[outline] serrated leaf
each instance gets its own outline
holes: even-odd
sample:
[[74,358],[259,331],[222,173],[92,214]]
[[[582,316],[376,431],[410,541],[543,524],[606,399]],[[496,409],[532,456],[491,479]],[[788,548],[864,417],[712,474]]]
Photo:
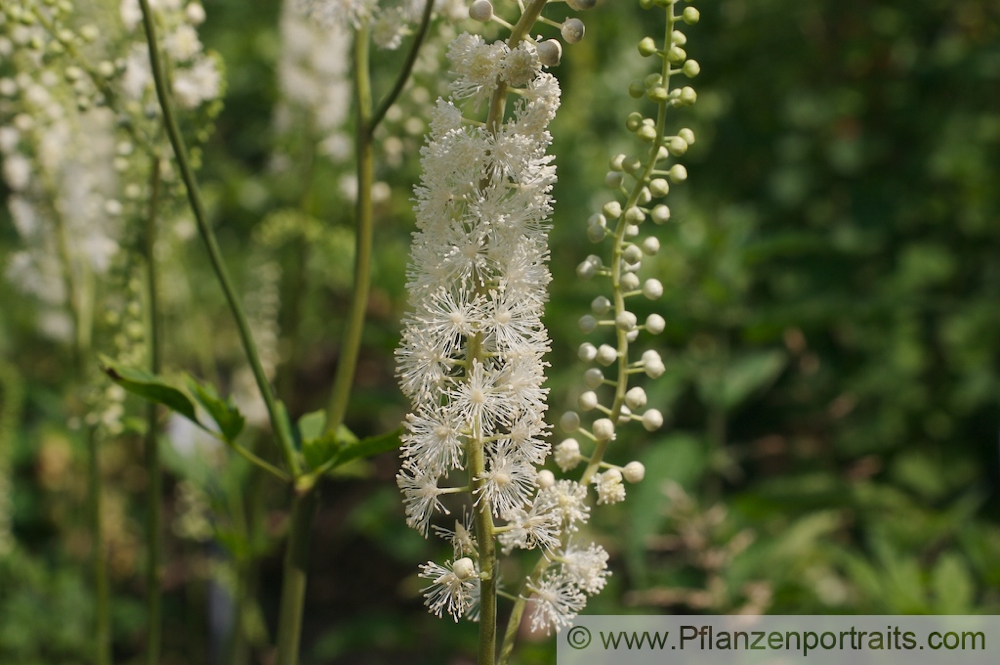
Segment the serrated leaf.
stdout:
[[245,419],[230,399],[221,399],[215,387],[207,384],[202,384],[192,377],[188,376],[187,381],[189,389],[200,404],[219,426],[219,430],[227,441],[233,442],[242,430],[245,424]]
[[122,365],[102,354],[99,359],[103,371],[115,382],[129,392],[150,401],[164,405],[195,423],[201,425],[197,418],[194,404],[186,394],[162,378],[139,369]]

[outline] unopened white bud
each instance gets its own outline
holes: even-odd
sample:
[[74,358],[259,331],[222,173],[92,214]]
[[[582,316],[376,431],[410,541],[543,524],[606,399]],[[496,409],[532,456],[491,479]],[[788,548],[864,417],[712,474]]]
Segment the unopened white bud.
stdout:
[[700,64],[696,60],[688,59],[684,64],[682,68],[683,73],[689,78],[693,78],[697,76],[700,72]]
[[685,8],[681,16],[682,20],[686,23],[690,25],[696,24],[700,18],[700,12],[695,8],[690,6]]
[[639,227],[634,224],[628,224],[625,229],[625,238],[632,238],[638,236],[639,232]]
[[563,413],[560,418],[559,425],[564,431],[571,432],[576,431],[580,426],[580,417],[575,411],[568,411]]
[[594,391],[586,391],[580,395],[578,402],[582,411],[590,411],[597,407],[599,403],[598,397]]
[[639,329],[635,328],[630,331],[626,334],[626,338],[629,343],[634,342],[638,339]]
[[494,9],[492,3],[488,0],[477,0],[470,6],[469,15],[472,20],[483,22],[487,22],[491,20],[494,13]]
[[632,409],[639,409],[646,405],[647,401],[647,396],[643,388],[638,386],[630,389],[626,392],[625,399],[625,403]]
[[650,300],[654,300],[660,298],[663,294],[663,287],[661,282],[656,279],[647,279],[643,286],[643,295]]
[[693,145],[695,142],[695,135],[693,131],[689,128],[682,128],[677,134],[686,141],[689,145]]
[[625,212],[625,220],[632,225],[637,225],[645,221],[646,215],[638,206],[632,206]]
[[669,220],[671,215],[669,207],[665,205],[657,205],[650,213],[655,224],[663,224]]
[[649,182],[649,190],[652,196],[657,197],[661,197],[666,196],[669,192],[669,184],[667,180],[662,178],[656,178]]
[[579,328],[584,334],[588,334],[594,331],[597,327],[598,323],[595,317],[589,314],[581,316],[578,323]]
[[185,9],[185,16],[190,23],[194,25],[199,25],[204,22],[206,15],[205,11],[201,4],[197,3],[189,3]]
[[674,164],[667,173],[673,183],[681,182],[687,179],[687,171],[683,164]]
[[668,150],[673,156],[680,156],[687,152],[688,146],[687,142],[678,136],[674,136],[667,144]]
[[636,263],[640,261],[642,257],[642,252],[641,248],[635,245],[630,245],[624,249],[622,255],[623,259],[629,263]]
[[697,94],[695,90],[688,86],[686,86],[681,89],[678,99],[681,105],[693,105],[697,100]]
[[587,239],[594,243],[600,243],[608,234],[606,227],[592,224],[587,227]]
[[539,487],[543,489],[554,486],[556,481],[554,474],[550,470],[544,469],[539,471],[536,477],[537,482]]
[[651,236],[644,239],[641,245],[641,251],[648,256],[652,256],[658,253],[660,249],[660,242],[656,236]]
[[584,362],[591,362],[597,357],[597,348],[592,343],[586,342],[581,344],[578,350],[578,358]]
[[561,35],[566,42],[572,44],[579,42],[584,37],[585,31],[585,27],[582,21],[576,18],[571,18],[564,22],[561,28]]
[[673,30],[671,37],[671,43],[680,46],[684,46],[687,42],[687,37],[682,32],[678,30]]
[[609,441],[615,439],[615,425],[609,418],[599,418],[593,424],[593,434],[597,439],[599,441]]
[[567,4],[573,9],[577,11],[583,11],[591,9],[595,7],[597,3],[597,0],[567,0]]
[[655,409],[650,409],[645,412],[642,417],[642,423],[644,428],[650,432],[655,431],[663,426],[663,417],[660,411]]
[[633,461],[624,466],[621,471],[624,480],[630,483],[637,483],[643,481],[645,474],[645,467],[641,462]]
[[633,330],[637,324],[637,318],[635,314],[627,311],[623,311],[616,316],[615,320],[615,324],[618,329],[627,332]]
[[622,211],[621,204],[617,201],[610,201],[603,206],[602,211],[605,216],[610,219],[616,219],[621,216]]
[[554,39],[550,39],[538,44],[536,50],[540,61],[544,66],[551,67],[557,66],[561,61],[562,47],[560,42]]
[[623,289],[627,291],[632,291],[638,289],[640,281],[638,277],[633,273],[630,272],[623,275],[620,280],[620,283]]
[[609,163],[609,167],[613,170],[619,171],[623,170],[623,165],[627,155],[621,154],[616,154],[610,158]]
[[604,383],[604,378],[603,372],[599,368],[594,367],[586,369],[584,376],[584,381],[587,386],[592,389],[595,389]]
[[578,265],[576,271],[579,278],[586,280],[592,278],[596,273],[599,267],[593,263],[588,257]]
[[475,576],[475,566],[471,558],[467,557],[463,557],[455,561],[452,567],[452,571],[457,578],[463,581]]
[[605,185],[610,189],[616,189],[622,186],[624,175],[621,171],[609,171],[605,176]]
[[661,333],[665,328],[665,320],[660,314],[651,314],[647,317],[645,325],[647,330],[652,334],[656,335]]
[[596,359],[598,363],[604,366],[609,366],[617,360],[618,356],[618,352],[616,348],[607,344],[603,344],[598,348]]
[[610,310],[611,306],[611,302],[604,296],[598,296],[591,302],[591,310],[595,315],[602,316]]

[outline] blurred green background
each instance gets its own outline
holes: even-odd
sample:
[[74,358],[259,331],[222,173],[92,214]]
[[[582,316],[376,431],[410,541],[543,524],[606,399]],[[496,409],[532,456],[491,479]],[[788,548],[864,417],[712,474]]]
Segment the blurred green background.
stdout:
[[[646,390],[669,422],[658,434],[630,431],[609,455],[613,463],[642,460],[648,473],[623,504],[595,510],[590,532],[612,555],[613,577],[587,613],[995,613],[1000,610],[1000,536],[997,489],[1000,394],[1000,7],[994,0],[928,0],[906,3],[864,0],[715,0],[698,4],[703,20],[688,30],[687,53],[701,63],[697,106],[669,118],[672,128],[693,127],[698,140],[685,157],[690,179],[670,192],[672,220],[657,230],[663,250],[643,268],[667,287],[663,300],[639,305],[640,318],[657,310],[669,323],[656,342],[668,372]],[[250,300],[260,285],[260,264],[280,264],[282,358],[276,379],[294,418],[325,405],[350,285],[351,207],[339,184],[352,165],[319,158],[308,176],[272,168],[278,151],[300,160],[307,132],[272,130],[277,97],[278,3],[255,0],[209,0],[201,39],[224,57],[228,82],[225,106],[204,152],[201,177],[226,256]],[[0,437],[7,460],[13,549],[0,557],[0,663],[88,663],[91,611],[83,514],[85,447],[66,425],[67,351],[37,335],[31,302],[6,282],[0,284]],[[435,619],[423,607],[416,565],[442,554],[441,546],[406,528],[394,477],[399,462],[385,455],[325,485],[313,535],[302,663],[474,663],[476,626]],[[215,663],[231,612],[226,594],[236,573],[255,580],[245,615],[248,662],[266,663],[276,620],[285,496],[235,460],[173,455],[164,498],[168,519],[164,665]],[[585,236],[586,218],[612,195],[601,187],[610,154],[636,150],[623,124],[629,111],[650,109],[628,97],[627,84],[651,71],[634,46],[648,31],[658,36],[663,15],[625,2],[604,2],[585,16],[587,39],[566,48],[556,73],[563,85],[563,107],[552,128],[559,175],[552,240],[554,285],[545,318],[554,341],[549,378],[552,421],[583,391],[576,346],[585,339],[575,326],[600,285],[577,280],[575,266],[594,249]],[[427,94],[439,92],[418,79],[424,93],[405,95],[383,138],[403,135],[402,163],[385,157],[400,146],[383,140],[378,176],[392,193],[377,205],[377,251],[369,316],[349,425],[361,436],[394,429],[407,409],[395,386],[392,354],[405,301],[405,263],[413,224],[410,205]],[[104,449],[117,662],[136,659],[142,645],[142,477],[139,438],[126,435]],[[197,237],[178,256],[194,293],[167,315],[165,366],[230,380],[242,364],[236,335]],[[554,663],[553,641],[525,636],[518,662]],[[401,54],[378,54],[376,89],[388,88]],[[20,242],[4,214],[0,229],[0,263]],[[310,237],[304,218],[286,219],[304,198],[320,229]]]

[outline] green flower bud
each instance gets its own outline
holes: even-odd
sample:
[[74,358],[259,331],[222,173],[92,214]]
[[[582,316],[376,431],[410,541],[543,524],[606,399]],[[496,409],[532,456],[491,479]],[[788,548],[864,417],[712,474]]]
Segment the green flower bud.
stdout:
[[672,182],[677,183],[686,180],[688,175],[685,167],[681,164],[676,164],[670,168],[668,175]]
[[697,76],[700,72],[700,66],[698,62],[694,60],[687,60],[684,64],[682,68],[683,73],[689,78],[693,78]]
[[656,53],[658,49],[655,42],[652,37],[646,36],[638,43],[638,51],[642,57],[649,57]]
[[697,92],[692,88],[687,86],[681,89],[681,93],[679,97],[679,102],[683,105],[693,105],[697,99]]
[[669,207],[665,205],[659,205],[654,207],[651,213],[652,220],[657,224],[663,224],[669,221],[671,215]]
[[612,190],[621,187],[624,175],[619,171],[609,171],[605,177],[605,185]]
[[640,169],[642,165],[641,160],[636,156],[628,156],[622,163],[623,170],[628,173],[634,173]]
[[661,197],[666,196],[669,192],[669,184],[667,180],[662,178],[656,178],[649,183],[649,192],[655,197]]
[[693,25],[699,22],[700,16],[700,12],[696,8],[688,6],[690,7],[685,8],[683,12],[681,17],[684,22],[690,25]]
[[635,99],[641,98],[646,92],[646,86],[640,81],[634,81],[630,83],[628,91],[630,96]]
[[668,98],[668,94],[667,89],[661,86],[657,86],[657,87],[650,89],[647,94],[649,100],[659,103],[665,102]]
[[678,136],[672,138],[667,145],[669,151],[671,155],[678,156],[682,155],[687,151],[688,145],[686,141]]
[[655,127],[647,125],[643,125],[636,133],[637,137],[644,142],[652,142],[656,139],[657,135]]
[[675,45],[670,48],[667,52],[667,60],[672,64],[682,63],[687,57],[686,51],[682,48]]
[[671,43],[680,46],[684,46],[687,42],[687,37],[683,33],[678,30],[674,30],[671,35]]
[[689,128],[683,128],[678,132],[678,136],[685,140],[689,145],[693,145],[695,142],[695,135],[693,131]]
[[629,131],[634,132],[639,129],[642,124],[643,118],[642,114],[638,112],[631,112],[627,118],[626,123],[626,127]]

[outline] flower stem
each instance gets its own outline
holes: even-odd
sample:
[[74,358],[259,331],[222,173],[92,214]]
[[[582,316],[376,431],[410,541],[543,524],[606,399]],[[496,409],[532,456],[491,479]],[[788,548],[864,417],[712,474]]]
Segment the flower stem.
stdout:
[[370,287],[370,270],[373,229],[373,214],[372,187],[374,183],[374,156],[372,130],[372,96],[369,57],[369,28],[366,23],[357,32],[354,45],[355,73],[355,93],[357,108],[356,144],[357,180],[354,288],[340,348],[339,358],[327,413],[326,429],[334,433],[343,424],[352,388],[363,331]]
[[[162,481],[157,436],[157,422],[158,404],[150,401],[147,405],[146,431],[144,439],[145,459],[145,468],[148,479],[147,496],[147,556],[146,589],[147,620],[146,665],[158,665],[160,657],[161,629],[161,603],[160,599],[162,576],[161,553],[162,545],[161,522],[161,503]],[[159,313],[157,272],[155,255],[156,217],[160,187],[160,160],[158,154],[153,154],[150,182],[150,200],[145,222],[144,247],[146,262],[146,276],[148,319],[148,348],[150,372],[154,375],[160,374],[161,352],[159,341]]]
[[377,109],[372,115],[367,127],[369,134],[373,132],[402,91],[409,78],[428,30],[435,3],[435,0],[426,0],[420,24],[417,29],[409,52],[392,89],[379,104]]
[[279,623],[277,639],[277,656],[276,665],[298,665],[298,658],[307,576],[307,563],[310,526],[318,499],[318,492],[311,488],[304,492],[296,491],[293,499],[290,528],[283,566],[283,584],[279,610]]
[[98,665],[111,665],[111,632],[108,576],[104,558],[103,535],[103,525],[101,512],[102,494],[101,479],[98,450],[99,442],[95,426],[88,426],[86,430],[88,454],[88,503],[89,523],[92,540],[92,570],[95,593],[95,655],[94,662]]
[[259,353],[243,308],[234,288],[213,231],[208,222],[201,196],[173,110],[156,34],[155,19],[148,0],[139,0],[142,11],[154,81],[166,131],[170,140],[196,223],[207,248],[212,265],[237,325],[243,348],[266,406],[271,424],[279,443],[286,464],[293,477],[300,474],[300,464],[295,449],[288,417],[275,398],[259,357]]

